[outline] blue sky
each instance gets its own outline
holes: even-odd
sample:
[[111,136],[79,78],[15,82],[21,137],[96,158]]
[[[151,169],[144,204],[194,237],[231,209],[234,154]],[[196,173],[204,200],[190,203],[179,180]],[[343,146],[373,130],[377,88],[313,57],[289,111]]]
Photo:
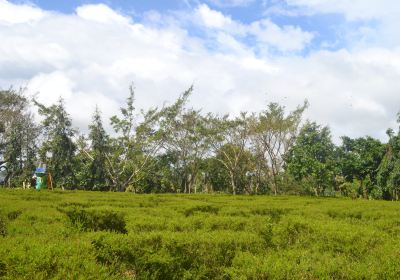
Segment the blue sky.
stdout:
[[396,126],[395,117],[400,107],[400,0],[206,0],[132,1],[114,0],[100,1],[0,0],[0,78],[0,88],[7,88],[11,85],[27,87],[27,91],[46,104],[54,103],[60,96],[64,98],[77,128],[84,132],[90,120],[90,111],[98,104],[106,119],[117,112],[125,98],[129,84],[135,82],[138,107],[160,106],[166,102],[171,102],[192,83],[196,89],[191,100],[191,106],[216,113],[237,114],[241,111],[260,111],[270,102],[279,102],[291,110],[307,99],[311,105],[306,113],[308,118],[331,128],[336,140],[342,135],[354,137],[371,135],[384,140],[386,128]]
[[[294,12],[300,10],[298,5],[290,5],[283,1],[272,0],[256,1],[249,1],[243,0],[244,4],[226,3],[223,2],[236,2],[234,1],[221,1],[211,0],[207,1],[193,0],[166,0],[162,1],[158,0],[135,1],[117,0],[96,1],[80,0],[57,1],[47,0],[32,0],[28,1],[14,0],[12,2],[17,4],[26,3],[31,3],[43,9],[57,11],[63,13],[74,13],[76,8],[82,5],[102,3],[126,15],[130,15],[137,21],[142,19],[143,15],[150,11],[156,11],[162,14],[172,13],[177,11],[188,12],[200,4],[206,4],[211,8],[219,11],[235,20],[247,24],[265,18],[269,18],[275,23],[281,26],[290,25],[297,26],[314,34],[313,41],[300,52],[306,56],[311,50],[320,49],[327,49],[336,50],[347,46],[347,39],[344,34],[351,29],[355,29],[362,25],[369,24],[369,22],[359,21],[346,22],[344,15],[336,12],[329,12],[321,14],[309,14],[289,15],[282,13],[268,13],[268,9],[272,7],[278,7],[283,10]],[[199,34],[195,27],[189,26],[188,31],[194,33]],[[242,38],[242,42],[250,44],[253,42],[248,38]]]
[[[157,0],[135,1],[120,0],[96,1],[84,0],[86,1],[76,0],[59,1],[47,0],[32,0],[28,2],[30,2],[38,6],[48,10],[53,10],[65,13],[72,13],[77,6],[88,4],[95,4],[102,3],[107,5],[118,10],[130,11],[134,11],[138,13],[141,13],[148,10],[157,10],[161,12],[164,12],[168,10],[174,10],[188,7],[183,0],[171,0],[163,1]],[[27,1],[14,0],[13,3],[26,3]]]

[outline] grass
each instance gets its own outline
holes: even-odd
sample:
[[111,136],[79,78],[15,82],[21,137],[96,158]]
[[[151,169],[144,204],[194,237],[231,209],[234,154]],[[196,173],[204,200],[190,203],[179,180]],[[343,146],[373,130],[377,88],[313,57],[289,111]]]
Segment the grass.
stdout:
[[6,190],[0,190],[0,279],[398,279],[400,274],[400,204],[395,202],[356,200],[332,198],[204,195],[136,195],[125,193],[116,193]]

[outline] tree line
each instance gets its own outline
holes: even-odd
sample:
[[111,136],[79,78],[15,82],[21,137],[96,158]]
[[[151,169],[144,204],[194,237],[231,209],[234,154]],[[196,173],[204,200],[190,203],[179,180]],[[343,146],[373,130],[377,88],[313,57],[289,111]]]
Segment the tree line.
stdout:
[[[52,175],[55,186],[60,188],[105,191],[129,191],[137,193],[167,193],[225,192],[235,194],[293,194],[323,196],[346,196],[379,199],[398,200],[400,188],[400,132],[388,129],[388,142],[384,143],[369,136],[353,139],[343,135],[340,146],[333,143],[329,127],[303,119],[303,114],[308,106],[307,101],[290,112],[278,103],[270,103],[260,112],[242,113],[237,117],[207,113],[188,107],[188,100],[194,88],[188,88],[173,104],[142,110],[135,108],[135,88],[131,85],[126,103],[110,120],[113,130],[110,134],[104,128],[100,110],[95,110],[86,135],[73,128],[71,119],[61,98],[58,103],[48,106],[27,98],[22,90],[9,89],[0,91],[0,164],[3,174],[2,185],[8,187],[19,187],[24,180],[31,177],[39,163],[44,163]],[[35,107],[43,120],[38,124],[31,113]]]

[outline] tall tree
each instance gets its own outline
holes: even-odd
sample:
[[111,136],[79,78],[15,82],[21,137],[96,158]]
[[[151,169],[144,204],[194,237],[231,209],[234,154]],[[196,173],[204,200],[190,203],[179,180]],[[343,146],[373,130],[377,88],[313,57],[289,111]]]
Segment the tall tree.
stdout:
[[150,109],[145,112],[142,110],[140,115],[136,114],[136,109],[134,106],[134,88],[130,85],[130,94],[127,100],[127,106],[121,109],[121,116],[112,116],[111,123],[118,137],[111,139],[110,152],[106,155],[108,167],[107,170],[112,183],[113,189],[120,191],[131,190],[136,191],[137,187],[137,182],[145,175],[147,170],[152,162],[152,160],[162,148],[166,140],[166,135],[169,131],[170,123],[169,125],[170,114],[174,114],[178,111],[177,107],[182,107],[189,92],[185,92],[174,104],[165,107],[161,109],[155,108]]
[[72,126],[72,122],[65,108],[64,101],[60,98],[57,104],[52,105],[48,107],[36,101],[35,102],[39,110],[39,114],[44,117],[42,123],[44,130],[44,141],[40,152],[42,161],[47,164],[48,171],[51,172],[55,185],[64,188],[75,188],[75,176],[74,171],[76,144],[72,141],[76,133]]
[[228,173],[230,180],[231,190],[233,194],[237,194],[237,183],[240,176],[240,164],[246,152],[249,141],[249,135],[250,131],[249,124],[249,118],[246,113],[241,113],[240,116],[233,119],[229,119],[228,116],[220,117],[214,117],[210,116],[208,121],[211,125],[211,136],[212,134],[211,146],[215,155],[220,155],[215,157],[224,167]]
[[322,127],[313,122],[307,122],[302,128],[293,146],[289,151],[286,161],[286,169],[296,180],[303,183],[306,188],[309,188],[317,196],[321,195],[327,188],[334,188],[335,168],[335,147],[331,139],[330,131],[328,127]]
[[293,145],[298,134],[301,121],[304,110],[307,108],[308,104],[306,101],[303,105],[298,107],[293,111],[288,114],[285,113],[285,108],[276,103],[270,103],[267,109],[263,111],[257,116],[252,123],[252,130],[251,137],[253,150],[257,159],[257,168],[256,172],[259,184],[261,180],[261,176],[265,177],[272,188],[275,195],[277,194],[281,183],[279,179],[281,175],[284,161],[284,156]]
[[92,153],[90,147],[90,142],[87,136],[83,134],[78,136],[74,142],[76,146],[76,151],[74,157],[74,162],[73,171],[75,182],[75,186],[77,189],[90,190],[94,190],[91,184],[92,173],[90,169],[93,159]]
[[[389,141],[386,146],[385,154],[382,160],[378,169],[377,179],[378,185],[382,191],[384,199],[399,200],[400,194],[400,127],[396,134],[392,129],[387,129],[387,134],[389,137]],[[399,112],[397,121],[400,125],[400,114]]]
[[167,138],[164,146],[168,154],[175,155],[174,168],[178,175],[177,178],[180,178],[179,183],[185,193],[189,193],[193,190],[193,186],[196,182],[202,161],[209,150],[209,142],[208,131],[205,118],[201,116],[200,112],[192,109],[186,109],[184,106],[189,96],[192,92],[193,88],[191,86],[182,97],[183,104],[179,104],[179,106],[172,106],[166,122],[166,127],[168,130],[166,134]]
[[89,139],[91,143],[91,162],[89,168],[90,172],[90,176],[89,183],[91,188],[97,190],[104,190],[110,186],[110,184],[107,169],[107,159],[106,157],[109,152],[109,137],[104,129],[101,117],[101,114],[97,107],[96,108],[93,117],[92,123],[89,127]]
[[0,91],[0,165],[3,169],[7,169],[6,175],[4,180],[10,186],[18,186],[32,174],[36,159],[36,149],[39,132],[38,126],[33,122],[33,118],[29,110],[29,101],[24,95],[24,89],[17,90],[11,89],[4,91]]
[[[385,146],[380,141],[368,136],[367,137],[352,139],[345,136],[342,139],[342,144],[340,148],[340,154],[339,163],[341,167],[342,173],[346,180],[351,182],[355,179],[359,180],[361,188],[364,198],[367,198],[370,190],[373,186],[377,184],[377,176],[378,168],[381,162],[385,152]],[[368,179],[369,184],[365,183]]]

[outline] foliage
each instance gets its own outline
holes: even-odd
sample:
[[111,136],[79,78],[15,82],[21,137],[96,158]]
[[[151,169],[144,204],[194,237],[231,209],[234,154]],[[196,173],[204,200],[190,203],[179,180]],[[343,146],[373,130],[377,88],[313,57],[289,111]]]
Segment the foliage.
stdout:
[[166,140],[164,145],[167,155],[174,155],[172,164],[176,175],[174,176],[177,180],[175,183],[183,193],[191,193],[198,178],[202,161],[208,152],[210,143],[210,132],[207,126],[207,122],[206,118],[200,115],[200,112],[193,109],[187,109],[183,106],[187,101],[187,99],[194,89],[190,87],[181,98],[181,102],[176,104],[180,106],[172,106],[168,111],[167,118],[164,122],[164,128],[166,132]]
[[154,108],[141,112],[141,119],[135,114],[134,99],[134,89],[132,85],[130,88],[130,94],[127,100],[127,106],[121,109],[121,117],[115,116],[111,117],[111,123],[115,131],[119,135],[115,138],[111,139],[111,147],[110,152],[106,154],[107,162],[107,169],[113,185],[113,190],[123,191],[128,190],[136,192],[138,187],[137,183],[145,176],[150,165],[152,157],[156,156],[166,141],[171,116],[176,114],[184,104],[192,89],[187,90],[175,103],[162,109]]
[[353,139],[343,135],[341,145],[335,145],[332,141],[329,128],[310,121],[303,123],[303,114],[308,106],[307,102],[291,111],[277,103],[271,103],[261,112],[243,112],[235,116],[204,113],[199,109],[188,107],[189,99],[193,91],[192,85],[169,105],[139,110],[135,105],[135,90],[131,84],[126,104],[110,119],[113,132],[106,132],[99,109],[95,111],[87,134],[78,134],[61,98],[57,104],[46,106],[33,100],[42,118],[41,127],[35,123],[30,110],[31,102],[24,96],[24,92],[11,89],[0,92],[0,184],[15,188],[26,185],[36,167],[46,164],[57,188],[105,191],[129,191],[137,193],[172,193],[222,192],[236,194],[284,194],[362,197],[366,199],[399,199],[400,187],[400,136],[393,129],[388,130],[389,141],[385,144],[369,136]]
[[215,159],[224,167],[229,177],[231,190],[232,194],[236,194],[238,191],[238,178],[244,175],[245,170],[241,170],[241,164],[246,153],[250,130],[247,113],[241,113],[240,116],[230,120],[227,115],[221,118],[217,117],[210,117],[208,121],[211,123],[210,134],[213,139],[211,143],[213,151],[216,155]]
[[322,194],[331,187],[332,187],[335,176],[335,166],[334,145],[331,140],[330,132],[327,127],[322,127],[314,123],[307,122],[302,128],[293,147],[289,151],[287,160],[286,160],[288,172],[293,175],[295,179],[301,181],[304,185],[305,190],[318,196]]
[[[400,261],[397,254],[400,249],[400,227],[398,221],[399,203],[387,201],[352,200],[347,198],[323,198],[276,196],[238,196],[193,194],[189,195],[136,195],[127,193],[68,191],[52,191],[9,190],[1,189],[0,194],[0,213],[7,225],[7,236],[0,236],[0,271],[2,279],[230,279],[396,279],[400,272]],[[125,222],[126,235],[110,229],[114,219]],[[81,226],[86,223],[87,229]]]
[[309,103],[305,102],[302,107],[301,105],[295,110],[286,115],[284,107],[276,103],[270,103],[267,109],[261,112],[251,123],[252,130],[250,135],[257,165],[256,172],[256,181],[259,186],[264,179],[271,186],[275,195],[278,193],[282,184],[280,180],[284,163],[284,157],[292,147],[297,137],[302,115]]
[[45,163],[54,180],[56,186],[64,188],[74,188],[76,177],[74,171],[76,145],[73,140],[76,133],[72,126],[72,122],[65,108],[64,101],[59,99],[58,103],[48,107],[35,101],[35,103],[39,110],[39,113],[44,117],[42,124],[45,131],[45,138],[40,151],[41,160]]
[[[377,178],[378,185],[382,191],[383,198],[389,199],[398,200],[400,191],[400,129],[396,136],[392,130],[388,130],[389,141],[386,147],[386,151],[384,156],[379,166]],[[398,122],[400,123],[400,119]]]
[[24,88],[18,91],[12,89],[0,91],[0,170],[6,168],[7,172],[4,180],[9,187],[22,186],[22,182],[31,175],[34,169],[36,157],[37,142],[39,134],[39,128],[33,121],[32,115],[29,111],[29,101],[24,95]]
[[126,227],[126,223],[124,217],[121,213],[117,213],[113,211],[109,211],[101,210],[103,211],[95,210],[90,211],[77,207],[73,207],[68,209],[61,209],[68,217],[73,225],[83,230],[102,231],[109,231],[121,233],[127,233]]
[[7,228],[5,220],[1,215],[0,218],[0,237],[3,237],[7,235]]
[[104,190],[109,189],[110,181],[107,170],[107,155],[110,149],[109,144],[110,140],[103,126],[100,112],[97,107],[93,116],[93,123],[89,127],[89,139],[91,143],[90,152],[91,153],[87,152],[87,154],[91,160],[89,167],[89,185],[91,189],[96,190]]
[[362,194],[366,199],[373,188],[377,183],[377,176],[378,168],[384,155],[384,145],[379,141],[370,137],[352,139],[348,137],[342,137],[342,145],[339,151],[341,154],[339,158],[340,160],[339,164],[342,173],[347,182],[351,182],[355,179],[359,180]]
[[[214,189],[220,188],[222,191],[221,187],[226,186],[224,191],[229,192],[229,186],[232,186],[232,179],[234,182],[235,190],[234,194],[237,193],[254,193],[253,187],[251,184],[252,174],[254,170],[254,158],[252,154],[245,148],[242,152],[240,147],[232,144],[226,144],[217,151],[214,159],[213,159],[216,163],[214,172],[220,172],[223,181],[218,183],[222,184],[217,187],[218,182],[214,182]],[[231,174],[227,166],[231,166],[229,167],[233,170]],[[230,165],[232,160],[235,161],[234,165]],[[222,163],[227,162],[227,165]]]

